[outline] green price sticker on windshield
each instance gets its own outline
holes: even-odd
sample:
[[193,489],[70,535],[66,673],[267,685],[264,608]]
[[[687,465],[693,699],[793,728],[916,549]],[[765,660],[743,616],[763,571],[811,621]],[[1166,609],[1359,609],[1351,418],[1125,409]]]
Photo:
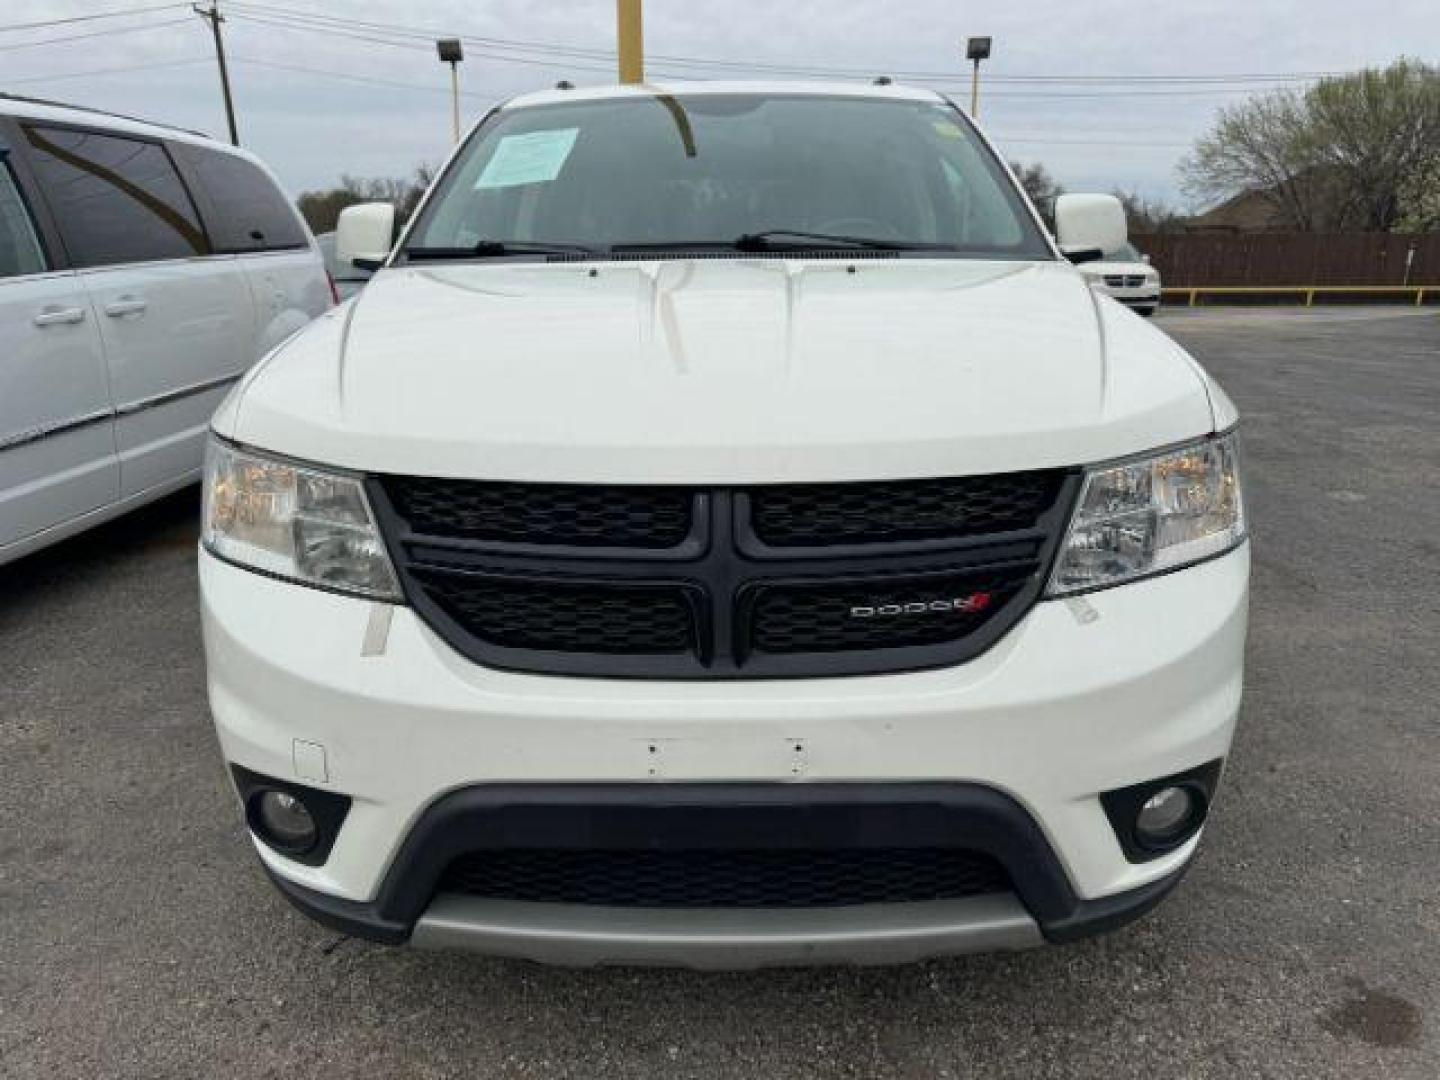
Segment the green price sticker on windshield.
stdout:
[[503,137],[474,186],[477,190],[509,187],[554,181],[568,157],[578,137],[578,127],[543,131]]

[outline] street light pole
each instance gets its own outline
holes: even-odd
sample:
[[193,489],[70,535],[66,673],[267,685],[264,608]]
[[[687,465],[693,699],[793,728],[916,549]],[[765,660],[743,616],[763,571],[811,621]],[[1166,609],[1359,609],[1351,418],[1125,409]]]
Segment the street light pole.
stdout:
[[970,37],[967,42],[967,59],[972,60],[972,80],[970,112],[972,118],[978,117],[979,84],[980,78],[980,65],[982,60],[988,59],[991,54],[992,37]]
[[233,145],[240,146],[221,28],[221,24],[225,21],[219,10],[218,0],[211,0],[209,9],[195,5],[191,8],[210,24],[214,41],[230,140]]
[[452,140],[458,144],[460,138],[460,116],[458,70],[458,63],[463,60],[463,49],[460,39],[452,39],[437,40],[437,51],[441,61],[449,64],[451,73],[452,105]]

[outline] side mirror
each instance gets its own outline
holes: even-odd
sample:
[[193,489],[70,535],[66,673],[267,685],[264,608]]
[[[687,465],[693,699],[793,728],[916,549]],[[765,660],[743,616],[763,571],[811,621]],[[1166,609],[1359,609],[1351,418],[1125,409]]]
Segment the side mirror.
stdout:
[[370,270],[378,269],[388,255],[393,242],[396,214],[394,205],[378,202],[353,205],[342,210],[338,217],[336,232],[336,259],[343,265],[348,264]]
[[1128,232],[1124,208],[1115,196],[1096,194],[1063,194],[1055,199],[1055,220],[1057,240],[1062,251],[1074,264],[1102,259],[1105,252],[1115,251],[1126,243]]
[[1151,264],[1151,256],[1147,253],[1142,253],[1140,257],[1142,262],[1147,265]]

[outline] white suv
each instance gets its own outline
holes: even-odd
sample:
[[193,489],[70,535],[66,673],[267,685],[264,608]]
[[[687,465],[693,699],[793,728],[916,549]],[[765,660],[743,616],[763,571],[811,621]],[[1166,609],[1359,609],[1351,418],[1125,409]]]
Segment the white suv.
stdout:
[[[361,295],[270,354],[215,415],[200,565],[210,702],[259,857],[286,897],[321,921],[365,937],[576,963],[643,962],[706,966],[887,961],[1068,940],[1118,925],[1159,902],[1189,864],[1229,746],[1240,700],[1249,562],[1229,399],[1172,340],[1090,288],[1052,242],[984,136],[943,97],[893,86],[712,84],[547,91],[490,113],[459,148],[392,252],[388,207],[352,207],[338,227],[341,254],[381,268]],[[1066,205],[1061,224],[1077,259],[1124,239],[1119,203],[1102,195]]]
[[231,386],[255,360],[333,302],[311,235],[266,168],[251,155],[195,134],[87,110],[0,95],[0,564],[199,479],[210,416]]
[[[1101,253],[1099,258],[1081,263],[1080,271],[1097,290],[1113,298],[1146,317],[1153,316],[1160,306],[1162,286],[1160,274],[1150,263],[1148,257],[1141,253],[1128,240],[1116,248]],[[1068,196],[1060,196],[1060,200],[1065,200]]]

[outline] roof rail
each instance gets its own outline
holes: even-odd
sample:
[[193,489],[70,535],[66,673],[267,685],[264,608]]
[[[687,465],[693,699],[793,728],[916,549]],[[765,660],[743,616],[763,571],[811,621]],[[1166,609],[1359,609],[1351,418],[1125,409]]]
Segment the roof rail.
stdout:
[[96,108],[47,99],[26,96],[0,91],[0,100],[13,101],[30,104],[69,109],[117,119],[125,120],[210,139],[209,134],[205,132]]

